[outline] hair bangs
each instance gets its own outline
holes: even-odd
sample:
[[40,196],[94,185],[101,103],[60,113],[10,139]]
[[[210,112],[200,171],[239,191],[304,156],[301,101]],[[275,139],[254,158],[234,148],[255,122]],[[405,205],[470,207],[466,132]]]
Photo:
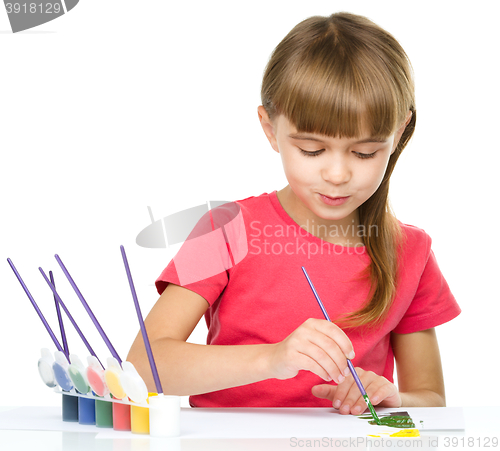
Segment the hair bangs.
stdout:
[[[328,20],[315,16],[296,26],[276,49],[265,74],[264,80],[274,79],[273,83],[263,83],[262,96],[263,103],[273,119],[276,114],[283,114],[299,131],[335,137],[359,137],[366,135],[371,137],[386,138],[396,131],[404,121],[407,113],[414,103],[411,69],[403,49],[396,43],[388,43],[384,34],[374,39],[373,33],[379,35],[381,30],[375,27],[369,36],[363,36],[369,32],[352,25],[334,15]],[[309,35],[305,40],[306,28]],[[284,55],[289,59],[286,65]]]
[[305,53],[305,58],[291,70],[288,76],[283,77],[284,83],[274,99],[278,111],[286,116],[299,132],[305,132],[335,137],[373,137],[386,138],[396,131],[399,122],[404,120],[404,110],[397,100],[400,96],[395,85],[381,67],[369,59],[355,58],[345,52],[336,52],[333,48],[328,54],[318,55],[313,51]]

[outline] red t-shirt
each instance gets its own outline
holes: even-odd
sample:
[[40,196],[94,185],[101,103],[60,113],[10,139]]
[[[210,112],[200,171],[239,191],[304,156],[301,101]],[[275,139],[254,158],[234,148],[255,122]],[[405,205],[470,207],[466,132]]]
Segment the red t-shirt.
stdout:
[[[301,268],[305,267],[332,321],[343,314],[356,311],[364,304],[369,290],[369,281],[355,279],[370,261],[364,246],[346,247],[327,242],[311,234],[294,222],[282,207],[275,191],[219,207],[203,217],[156,282],[158,293],[162,293],[169,282],[180,285],[201,295],[210,305],[205,315],[208,331],[207,344],[222,345],[237,345],[275,343],[283,340],[308,318],[324,318]],[[400,223],[407,238],[399,256],[400,285],[386,321],[377,329],[370,332],[363,328],[346,331],[355,349],[354,366],[373,371],[393,382],[394,358],[389,333],[410,333],[435,327],[456,317],[461,311],[439,268],[431,248],[431,239],[423,229]],[[331,407],[331,402],[311,395],[311,387],[326,381],[308,371],[300,371],[296,377],[285,380],[273,379],[190,397],[190,405],[198,407]]]

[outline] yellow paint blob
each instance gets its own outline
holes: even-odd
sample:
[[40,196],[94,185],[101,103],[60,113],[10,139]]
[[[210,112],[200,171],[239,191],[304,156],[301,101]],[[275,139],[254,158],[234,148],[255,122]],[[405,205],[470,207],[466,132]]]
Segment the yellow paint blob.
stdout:
[[392,434],[391,433],[390,437],[420,437],[420,435],[418,429],[404,429],[400,431]]
[[121,400],[125,398],[126,394],[120,382],[119,376],[119,372],[112,368],[108,368],[105,372],[105,380],[108,387],[112,395],[116,398]]

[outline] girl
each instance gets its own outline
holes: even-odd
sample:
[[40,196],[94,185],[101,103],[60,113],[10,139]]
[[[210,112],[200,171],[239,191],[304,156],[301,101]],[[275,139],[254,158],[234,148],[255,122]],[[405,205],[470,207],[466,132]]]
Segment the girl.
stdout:
[[[445,406],[444,386],[438,346],[434,327],[457,316],[461,312],[441,273],[431,248],[431,239],[422,229],[399,222],[391,212],[388,203],[389,180],[398,158],[415,130],[416,114],[411,66],[403,49],[391,35],[366,18],[346,13],[337,13],[327,17],[313,16],[296,25],[275,49],[264,73],[258,117],[272,148],[280,154],[288,183],[284,189],[217,207],[202,219],[156,282],[160,298],[145,320],[166,394],[190,395],[191,406],[206,407],[252,406],[257,407],[335,407],[343,414],[361,414],[367,407],[347,367],[347,358],[351,359],[374,406]],[[151,390],[154,385],[140,333],[128,355]],[[204,314],[208,328],[207,346],[187,343],[189,335]],[[300,267],[305,266],[333,322],[325,321]],[[399,388],[393,384],[394,358],[397,364]]]

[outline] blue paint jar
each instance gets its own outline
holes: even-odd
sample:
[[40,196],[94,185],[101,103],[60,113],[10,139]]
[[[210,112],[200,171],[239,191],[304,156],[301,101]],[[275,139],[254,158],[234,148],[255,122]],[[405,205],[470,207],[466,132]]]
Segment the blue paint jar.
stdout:
[[96,423],[95,400],[79,396],[78,397],[78,420],[80,424],[91,425],[97,424]]

